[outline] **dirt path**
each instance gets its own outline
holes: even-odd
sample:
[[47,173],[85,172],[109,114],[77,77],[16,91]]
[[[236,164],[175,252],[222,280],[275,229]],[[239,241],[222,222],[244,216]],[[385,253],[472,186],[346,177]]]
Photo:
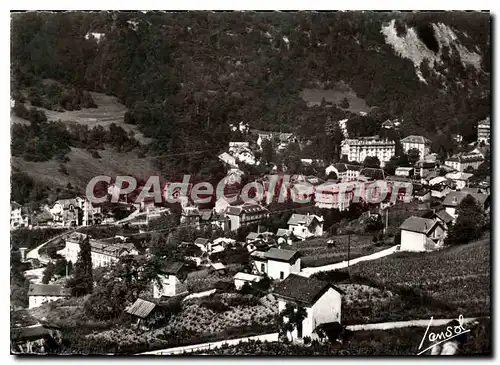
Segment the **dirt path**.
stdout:
[[[348,267],[348,261],[344,261],[339,263],[317,267],[308,267],[301,270],[300,275],[307,277],[311,276],[313,274],[318,272],[329,271],[340,269]],[[349,266],[355,265],[360,262],[373,260],[394,254],[397,250],[398,246],[393,246],[391,248],[368,255],[356,258],[349,261]]]

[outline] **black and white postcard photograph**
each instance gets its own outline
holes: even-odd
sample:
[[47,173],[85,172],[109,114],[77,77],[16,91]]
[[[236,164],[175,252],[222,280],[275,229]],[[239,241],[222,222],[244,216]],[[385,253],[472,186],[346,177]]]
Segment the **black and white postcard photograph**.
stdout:
[[311,11],[144,10],[10,11],[10,85],[10,123],[6,124],[3,144],[10,163],[10,228],[5,217],[5,242],[10,238],[10,282],[10,359],[35,355],[198,356],[346,356],[351,357],[492,356],[492,275],[493,271],[492,124],[493,13],[487,10],[393,10]]

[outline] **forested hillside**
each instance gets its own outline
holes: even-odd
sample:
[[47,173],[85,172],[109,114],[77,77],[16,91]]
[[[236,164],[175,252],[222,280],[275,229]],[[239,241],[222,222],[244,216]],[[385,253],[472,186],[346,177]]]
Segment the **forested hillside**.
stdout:
[[[160,171],[196,172],[214,159],[232,137],[227,124],[244,121],[254,128],[279,131],[293,131],[316,142],[318,158],[334,159],[329,151],[340,139],[325,133],[325,124],[328,119],[335,121],[345,118],[352,120],[351,131],[359,136],[379,131],[381,123],[388,118],[403,119],[402,134],[421,134],[432,139],[435,152],[449,152],[451,133],[461,133],[467,142],[474,140],[476,123],[490,113],[490,13],[445,12],[441,13],[309,12],[170,12],[107,12],[85,13],[63,13],[25,13],[12,15],[12,94],[14,99],[36,105],[33,100],[64,109],[95,106],[87,90],[116,96],[129,110],[124,117],[126,123],[135,124],[144,135],[155,140],[144,149],[147,156],[168,155],[156,161]],[[341,81],[350,88],[349,95],[355,95],[369,110],[367,115],[357,114],[347,101],[327,106],[325,100],[313,107],[303,97],[305,89],[334,90]],[[43,86],[46,79],[58,81],[62,86],[58,89]],[[64,99],[49,97],[50,92],[66,95]]]

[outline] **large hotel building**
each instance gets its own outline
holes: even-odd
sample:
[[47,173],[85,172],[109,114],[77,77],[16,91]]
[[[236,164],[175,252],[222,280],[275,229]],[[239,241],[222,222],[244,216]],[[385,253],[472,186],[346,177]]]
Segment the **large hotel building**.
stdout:
[[384,167],[385,163],[389,161],[391,157],[395,155],[395,142],[387,139],[382,139],[377,136],[372,137],[365,137],[354,139],[347,139],[342,142],[341,152],[343,156],[346,156],[349,161],[354,161],[363,162],[366,157],[371,156],[377,156],[381,163],[381,167]]

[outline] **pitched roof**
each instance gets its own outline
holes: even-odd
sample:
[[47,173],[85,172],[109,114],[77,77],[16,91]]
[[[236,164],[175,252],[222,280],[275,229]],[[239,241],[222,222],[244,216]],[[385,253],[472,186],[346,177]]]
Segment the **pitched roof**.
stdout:
[[156,304],[142,299],[138,298],[133,304],[125,309],[125,312],[143,319],[147,317],[153,310],[156,306]]
[[462,200],[468,195],[470,195],[475,198],[478,203],[483,205],[490,195],[486,194],[480,194],[465,192],[457,191],[453,191],[448,194],[444,200],[442,204],[445,206],[455,207],[459,205]]
[[205,238],[198,237],[194,242],[194,244],[199,244],[205,246],[211,241],[209,239],[205,239]]
[[428,139],[422,136],[412,135],[410,135],[406,137],[402,139],[401,138],[401,142],[408,143],[413,143],[428,144],[432,142]]
[[429,231],[437,222],[431,219],[414,216],[410,216],[412,217],[407,218],[400,227],[401,230],[405,230],[419,233],[423,233],[427,234]]
[[332,288],[343,295],[343,292],[328,282],[321,281],[313,278],[308,278],[294,274],[290,274],[286,279],[276,285],[275,289],[273,294],[284,299],[295,301],[308,305],[314,304],[321,296],[325,292],[330,288]]
[[297,251],[274,248],[271,248],[269,251],[265,252],[265,256],[268,260],[283,261],[288,262],[297,257],[301,254]]
[[323,217],[320,217],[313,214],[300,214],[294,213],[292,215],[287,223],[288,225],[292,225],[305,224],[303,225],[308,226],[314,221],[312,220],[316,219],[320,222],[323,222]]
[[262,278],[261,276],[240,272],[238,272],[233,278],[236,280],[241,280],[246,281],[257,282],[261,280]]
[[371,178],[375,180],[383,180],[385,176],[384,170],[379,168],[363,168],[360,173],[360,175]]
[[460,190],[460,191],[464,193],[472,193],[479,194],[481,190],[480,188],[465,187]]
[[69,296],[69,291],[65,287],[61,285],[51,284],[30,284],[28,292],[28,296],[58,296],[65,297]]
[[21,328],[11,328],[11,339],[15,341],[31,341],[43,338],[51,337],[51,333],[48,328],[44,327],[43,325],[39,324],[39,325]]
[[438,217],[442,220],[447,224],[451,222],[453,219],[454,218],[443,209],[435,213],[437,217]]
[[278,237],[287,236],[288,236],[292,233],[287,229],[279,228],[277,231],[276,236]]
[[249,204],[245,203],[245,204],[238,206],[230,206],[226,208],[226,213],[229,214],[234,215],[238,215],[238,216],[244,213],[247,214],[256,214],[261,213],[268,212],[268,210],[262,206],[258,204],[254,204],[250,203]]
[[247,241],[249,239],[258,239],[260,236],[260,234],[256,232],[250,232],[246,237]]
[[474,175],[470,173],[458,172],[453,172],[445,175],[445,177],[449,179],[456,180],[466,181],[469,179]]
[[226,269],[225,265],[221,263],[212,263],[211,266],[213,268],[216,270],[222,270]]
[[164,274],[172,275],[176,275],[183,267],[185,265],[181,262],[166,262],[168,263],[163,263],[162,267],[160,268],[160,272]]

